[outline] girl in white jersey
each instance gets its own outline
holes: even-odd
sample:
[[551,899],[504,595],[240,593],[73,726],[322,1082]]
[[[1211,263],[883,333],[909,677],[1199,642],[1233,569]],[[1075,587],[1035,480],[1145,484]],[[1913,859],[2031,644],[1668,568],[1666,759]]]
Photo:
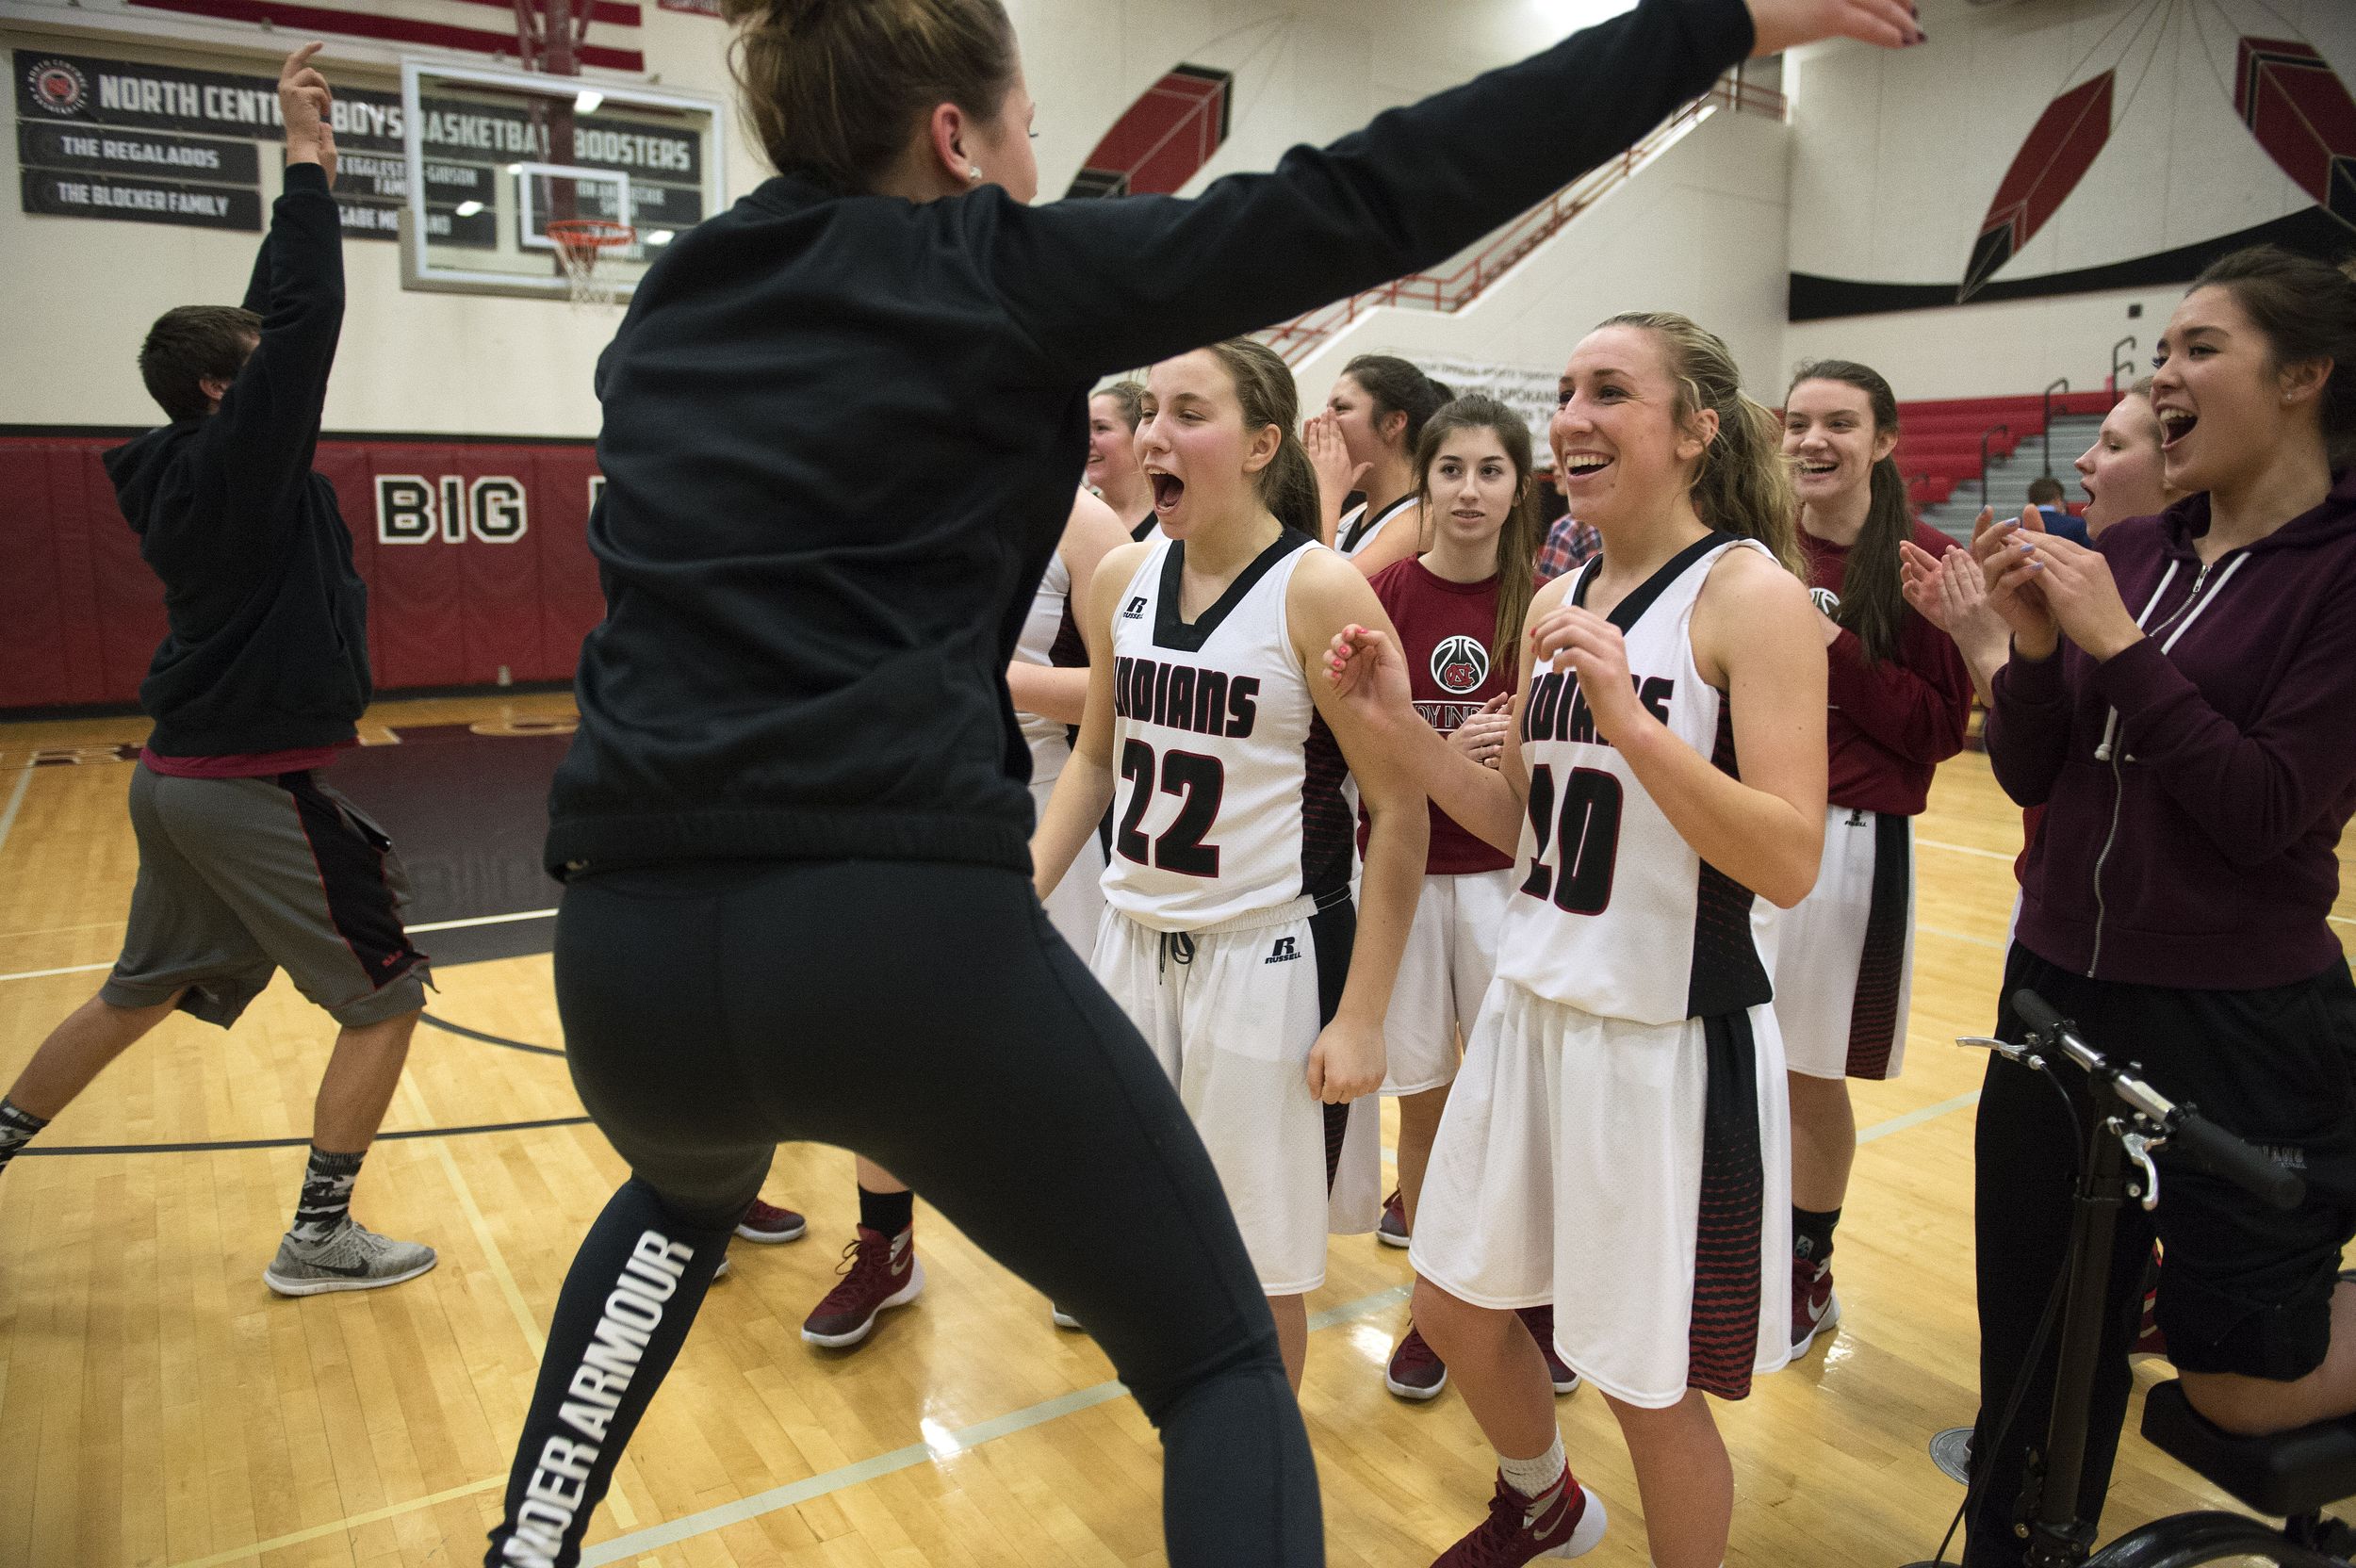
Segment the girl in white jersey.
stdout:
[[[1453,394],[1408,361],[1389,355],[1364,354],[1350,360],[1333,384],[1325,412],[1309,421],[1303,439],[1317,482],[1320,538],[1350,559],[1368,578],[1422,547],[1422,511],[1415,480],[1415,458],[1426,422]],[[1353,491],[1363,492],[1362,503],[1344,512],[1345,498]]]
[[[1384,1076],[1383,1020],[1421,882],[1428,827],[1422,792],[1370,742],[1360,718],[1313,669],[1332,637],[1350,623],[1389,624],[1366,580],[1301,529],[1315,524],[1315,485],[1293,431],[1297,413],[1289,370],[1264,346],[1234,339],[1154,367],[1138,443],[1165,537],[1122,547],[1104,559],[1087,606],[1091,680],[1080,738],[1032,843],[1040,896],[1051,898],[1110,801],[1116,806],[1113,855],[1102,880],[1108,907],[1090,966],[1159,1054],[1203,1135],[1276,1320],[1287,1374],[1298,1389],[1306,1351],[1305,1295],[1323,1282],[1327,1233],[1371,1231],[1381,1204],[1378,1089]],[[1350,893],[1354,820],[1343,785],[1354,771],[1370,824],[1360,916]]]
[[1732,1504],[1732,1473],[1703,1393],[1737,1399],[1789,1357],[1788,1125],[1782,1056],[1752,919],[1754,895],[1788,908],[1809,891],[1821,855],[1826,771],[1824,652],[1796,564],[1791,484],[1774,416],[1743,397],[1725,344],[1679,316],[1614,317],[1581,343],[1566,371],[1550,438],[1574,512],[1602,531],[1602,556],[1537,595],[1503,768],[1488,770],[1451,750],[1408,707],[1403,665],[1389,636],[1354,630],[1334,643],[1333,674],[1452,818],[1518,858],[1497,972],[1436,1138],[1414,1236],[1415,1316],[1500,1456],[1490,1517],[1439,1561],[1489,1568],[1579,1554],[1602,1536],[1601,1508],[1568,1476],[1545,1365],[1512,1309],[1553,1298],[1558,1351],[1609,1399],[1631,1453],[1658,1568],[1715,1568],[1724,1560]]
[[[1073,617],[1101,560],[1126,540],[1126,531],[1110,506],[1084,490],[1076,497],[1059,543],[1037,589],[1006,675],[1008,693],[1030,752],[1031,788],[1036,808],[1042,813],[1070,750],[1071,727],[1080,721],[1087,692],[1087,651]],[[910,1303],[922,1293],[925,1278],[912,1240],[913,1197],[908,1188],[880,1164],[861,1155],[855,1160],[859,1218],[853,1241],[846,1246],[839,1282],[804,1320],[803,1340],[827,1348],[847,1349],[865,1342],[882,1310]],[[1058,935],[1077,953],[1089,950],[1104,905],[1092,881],[1073,877],[1046,906]],[[1078,853],[1101,873],[1103,853],[1092,839]]]

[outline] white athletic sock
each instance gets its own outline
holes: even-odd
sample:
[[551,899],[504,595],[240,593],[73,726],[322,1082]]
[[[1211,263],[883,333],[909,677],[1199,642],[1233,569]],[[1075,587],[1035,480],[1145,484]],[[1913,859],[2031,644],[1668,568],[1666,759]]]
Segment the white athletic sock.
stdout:
[[1546,1495],[1567,1475],[1567,1462],[1563,1444],[1558,1429],[1549,1449],[1535,1458],[1518,1460],[1498,1454],[1499,1471],[1506,1483],[1524,1497],[1536,1498]]

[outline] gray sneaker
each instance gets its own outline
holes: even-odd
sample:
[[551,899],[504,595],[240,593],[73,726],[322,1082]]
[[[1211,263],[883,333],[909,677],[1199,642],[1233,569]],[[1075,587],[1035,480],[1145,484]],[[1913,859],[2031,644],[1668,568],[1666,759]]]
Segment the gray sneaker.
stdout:
[[406,1282],[433,1269],[438,1258],[432,1247],[383,1237],[350,1217],[324,1241],[305,1242],[286,1233],[263,1280],[271,1290],[283,1296],[298,1297],[329,1292],[372,1289]]

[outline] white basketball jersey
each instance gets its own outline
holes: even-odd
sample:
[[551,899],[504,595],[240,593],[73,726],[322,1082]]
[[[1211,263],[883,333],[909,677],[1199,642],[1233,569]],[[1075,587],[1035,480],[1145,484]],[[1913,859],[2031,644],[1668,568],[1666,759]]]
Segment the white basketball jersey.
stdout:
[[[1530,673],[1519,735],[1530,790],[1516,858],[1517,888],[1507,904],[1497,972],[1540,996],[1600,1016],[1654,1025],[1736,1011],[1770,1001],[1773,989],[1751,927],[1754,894],[1697,857],[1645,791],[1623,757],[1597,734],[1575,675],[1536,665]],[[1727,548],[1765,547],[1715,532],[1684,550],[1616,606],[1608,618],[1624,635],[1630,676],[1644,706],[1678,738],[1729,774],[1737,772],[1730,718],[1725,695],[1704,682],[1693,662],[1690,631],[1693,609],[1712,565]],[[1580,604],[1602,562],[1584,567],[1570,597]]]
[[[1070,606],[1071,573],[1058,549],[1051,558],[1034,597],[1015,650],[1016,661],[1052,667],[1086,667],[1088,658]],[[1057,720],[1018,710],[1017,717],[1031,752],[1031,782],[1043,783],[1056,779],[1070,755],[1070,727]]]
[[1371,545],[1383,529],[1405,510],[1416,503],[1417,497],[1412,493],[1394,502],[1381,513],[1369,518],[1366,502],[1362,502],[1342,516],[1336,525],[1334,548],[1347,557],[1355,557]]
[[1161,539],[1128,583],[1115,615],[1114,835],[1104,884],[1108,903],[1141,924],[1164,931],[1196,931],[1305,895],[1326,900],[1346,892],[1353,856],[1354,812],[1343,791],[1346,770],[1337,743],[1316,710],[1288,628],[1285,604],[1290,578],[1307,553],[1324,547],[1286,530],[1191,625],[1180,619],[1184,542]]

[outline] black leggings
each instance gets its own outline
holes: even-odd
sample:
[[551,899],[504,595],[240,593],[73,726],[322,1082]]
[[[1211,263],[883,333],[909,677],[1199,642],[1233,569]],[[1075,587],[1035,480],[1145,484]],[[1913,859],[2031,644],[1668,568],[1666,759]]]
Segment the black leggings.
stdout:
[[1136,1030],[1054,930],[1025,877],[1005,870],[920,862],[694,863],[602,874],[571,883],[559,916],[554,972],[574,1080],[584,1105],[634,1171],[591,1231],[566,1279],[486,1565],[578,1561],[581,1535],[640,1415],[679,1348],[733,1227],[782,1140],[837,1144],[884,1164],[992,1255],[1084,1321],[1164,1438],[1165,1533],[1172,1567],[1322,1564],[1318,1494],[1305,1429],[1284,1377],[1273,1324],[1209,1158],[1167,1077]]

